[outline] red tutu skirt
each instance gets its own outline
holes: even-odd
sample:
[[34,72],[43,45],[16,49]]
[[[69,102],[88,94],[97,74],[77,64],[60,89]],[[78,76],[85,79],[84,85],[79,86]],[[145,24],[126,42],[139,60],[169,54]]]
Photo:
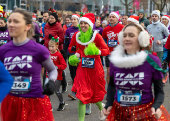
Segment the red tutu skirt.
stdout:
[[147,104],[140,105],[138,106],[126,107],[122,107],[118,102],[114,101],[111,112],[110,113],[105,121],[170,121],[170,116],[168,112],[162,104],[160,108],[162,112],[162,114],[161,118],[157,120],[153,114],[152,116],[151,107],[153,103],[153,101]]
[[54,121],[54,119],[53,114],[51,109],[52,109],[51,103],[49,98],[46,96],[43,98],[27,98],[17,97],[9,95],[8,94],[2,102],[1,105],[1,121]]

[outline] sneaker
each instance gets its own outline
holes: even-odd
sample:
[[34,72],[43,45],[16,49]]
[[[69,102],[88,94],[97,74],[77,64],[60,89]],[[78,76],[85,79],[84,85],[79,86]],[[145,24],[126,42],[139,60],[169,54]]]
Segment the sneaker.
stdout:
[[67,88],[68,82],[65,87],[62,87],[62,93],[63,93],[67,92]]
[[100,111],[99,114],[99,120],[102,120],[100,121],[105,120],[106,117],[103,113],[103,111]]
[[86,113],[84,114],[89,115],[91,114],[91,104],[86,104]]
[[76,100],[76,93],[74,92],[70,93],[72,94],[68,94],[68,97],[74,100]]
[[61,111],[64,110],[65,106],[65,101],[64,103],[60,103],[58,108],[57,111]]

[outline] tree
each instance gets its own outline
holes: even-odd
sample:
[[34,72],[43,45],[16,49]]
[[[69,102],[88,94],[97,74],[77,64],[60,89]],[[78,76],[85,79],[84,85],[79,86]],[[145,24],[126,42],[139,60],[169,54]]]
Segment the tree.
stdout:
[[169,1],[170,0],[152,0],[157,7],[157,9],[161,12],[162,12],[166,5]]
[[135,1],[133,0],[124,0],[124,2],[121,0],[119,1],[125,6],[126,10],[126,14],[128,14],[129,6]]

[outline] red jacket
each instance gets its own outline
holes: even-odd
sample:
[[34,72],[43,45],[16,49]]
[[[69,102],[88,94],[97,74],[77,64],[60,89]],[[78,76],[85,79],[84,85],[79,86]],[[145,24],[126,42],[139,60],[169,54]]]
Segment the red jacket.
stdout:
[[57,35],[59,38],[59,50],[63,50],[64,38],[64,33],[63,29],[61,25],[61,23],[57,22],[57,23],[51,26],[47,23],[45,26],[44,31],[45,35],[44,40],[45,41],[44,45],[48,48],[48,44],[50,40],[49,38],[49,34],[50,34],[54,37]]
[[62,73],[62,71],[66,69],[67,65],[61,53],[57,51],[56,53],[52,54],[50,53],[51,60],[53,60],[54,65],[57,66],[58,70],[57,68],[58,74],[57,80],[63,80]]

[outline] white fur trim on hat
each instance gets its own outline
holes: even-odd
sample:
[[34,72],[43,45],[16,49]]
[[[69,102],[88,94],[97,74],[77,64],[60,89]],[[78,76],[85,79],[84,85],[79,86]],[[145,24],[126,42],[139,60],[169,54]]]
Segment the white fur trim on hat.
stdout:
[[79,17],[76,15],[72,15],[72,17],[76,17],[79,21]]
[[111,16],[109,15],[113,15],[118,19],[119,19],[119,15],[115,12],[112,12],[108,15]]
[[87,22],[92,28],[93,30],[93,24],[90,19],[89,19],[86,17],[82,17],[81,19],[80,17],[79,23],[79,25],[81,21]]
[[133,22],[137,24],[139,24],[139,21],[135,20],[137,19],[132,18],[128,18],[127,21],[129,21]]
[[158,15],[159,19],[160,17],[160,11],[156,10],[155,10],[153,11],[152,12],[152,16],[154,14]]
[[162,20],[164,18],[168,19],[169,22],[170,19],[170,18],[169,18],[166,16],[162,16]]

